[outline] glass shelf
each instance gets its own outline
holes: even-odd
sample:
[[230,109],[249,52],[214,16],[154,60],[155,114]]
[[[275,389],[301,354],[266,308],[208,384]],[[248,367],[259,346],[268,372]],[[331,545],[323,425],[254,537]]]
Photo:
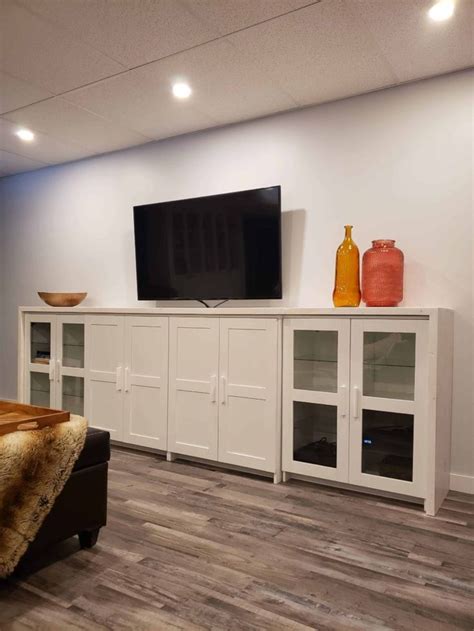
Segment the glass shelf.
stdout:
[[409,481],[413,480],[414,415],[370,410],[363,410],[362,421],[362,473]]
[[64,367],[84,368],[84,325],[80,323],[63,323],[63,338],[62,361]]
[[42,373],[30,372],[30,401],[31,405],[36,405],[42,407],[50,407],[50,382],[48,373]]
[[294,334],[294,389],[335,393],[337,389],[338,370],[337,366],[338,340],[338,331],[328,331],[296,330]]
[[335,406],[294,401],[293,406],[293,457],[295,461],[309,463],[332,468],[337,468],[337,407]]
[[51,356],[51,324],[47,322],[32,322],[30,330],[30,359],[31,363],[48,364]]
[[300,361],[313,362],[320,363],[337,364],[337,360],[326,360],[316,359],[309,356],[305,357],[304,356],[294,357],[294,361]]
[[414,400],[415,380],[415,365],[416,333],[409,333],[364,332],[363,382],[363,392],[365,396],[406,400]]
[[64,375],[62,381],[62,407],[73,414],[84,415],[84,379],[81,377],[73,377]]

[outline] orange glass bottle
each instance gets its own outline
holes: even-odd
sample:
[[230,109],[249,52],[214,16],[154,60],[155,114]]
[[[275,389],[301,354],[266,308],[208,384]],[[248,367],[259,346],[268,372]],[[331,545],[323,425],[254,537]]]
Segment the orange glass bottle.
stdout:
[[333,302],[335,307],[358,307],[360,303],[361,297],[359,274],[359,249],[352,239],[352,226],[346,224],[345,229],[345,239],[337,249],[336,258],[335,283],[333,295]]

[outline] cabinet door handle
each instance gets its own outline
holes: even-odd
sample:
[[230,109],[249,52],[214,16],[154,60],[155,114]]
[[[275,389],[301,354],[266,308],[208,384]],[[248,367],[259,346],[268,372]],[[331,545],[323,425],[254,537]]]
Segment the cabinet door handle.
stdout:
[[122,389],[122,367],[120,366],[118,366],[116,370],[116,389],[117,391],[121,391]]
[[57,360],[56,363],[56,372],[57,370],[56,378],[59,383],[61,379],[62,366],[62,364],[61,360]]
[[347,407],[347,386],[345,385],[341,385],[339,391],[340,389],[340,416],[343,418],[347,417],[347,412],[348,414]]
[[226,378],[225,376],[221,376],[220,392],[221,396],[221,404],[224,405],[226,404],[227,393],[226,392]]
[[54,381],[55,379],[55,361],[51,359],[50,358],[49,365],[49,379],[50,381]]
[[212,375],[210,379],[210,397],[211,403],[215,403],[217,398],[217,379],[216,375]]
[[130,370],[128,366],[125,369],[125,375],[124,379],[125,383],[125,392],[128,392],[130,388]]
[[354,386],[353,389],[352,413],[354,419],[359,419],[360,413],[360,390],[358,386]]

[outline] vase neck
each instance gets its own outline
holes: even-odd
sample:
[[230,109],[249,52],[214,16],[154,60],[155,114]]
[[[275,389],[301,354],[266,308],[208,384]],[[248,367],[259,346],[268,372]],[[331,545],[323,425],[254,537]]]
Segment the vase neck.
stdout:
[[395,245],[395,240],[383,239],[380,239],[372,241],[372,244],[373,248],[393,248]]
[[347,240],[351,240],[352,238],[352,230],[353,226],[349,225],[346,225],[345,228],[345,239]]

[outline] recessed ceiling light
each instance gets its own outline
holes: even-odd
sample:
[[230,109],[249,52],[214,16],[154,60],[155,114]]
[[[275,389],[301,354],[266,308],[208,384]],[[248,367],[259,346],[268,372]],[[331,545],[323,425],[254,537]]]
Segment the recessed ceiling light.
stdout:
[[189,97],[192,93],[192,89],[187,83],[181,82],[173,84],[172,89],[173,94],[176,98],[181,99],[185,99]]
[[429,17],[434,21],[443,21],[449,19],[454,13],[454,0],[440,0],[432,6],[428,12]]
[[15,133],[20,139],[26,142],[31,142],[34,138],[35,136],[33,132],[27,129],[20,129],[15,132]]

